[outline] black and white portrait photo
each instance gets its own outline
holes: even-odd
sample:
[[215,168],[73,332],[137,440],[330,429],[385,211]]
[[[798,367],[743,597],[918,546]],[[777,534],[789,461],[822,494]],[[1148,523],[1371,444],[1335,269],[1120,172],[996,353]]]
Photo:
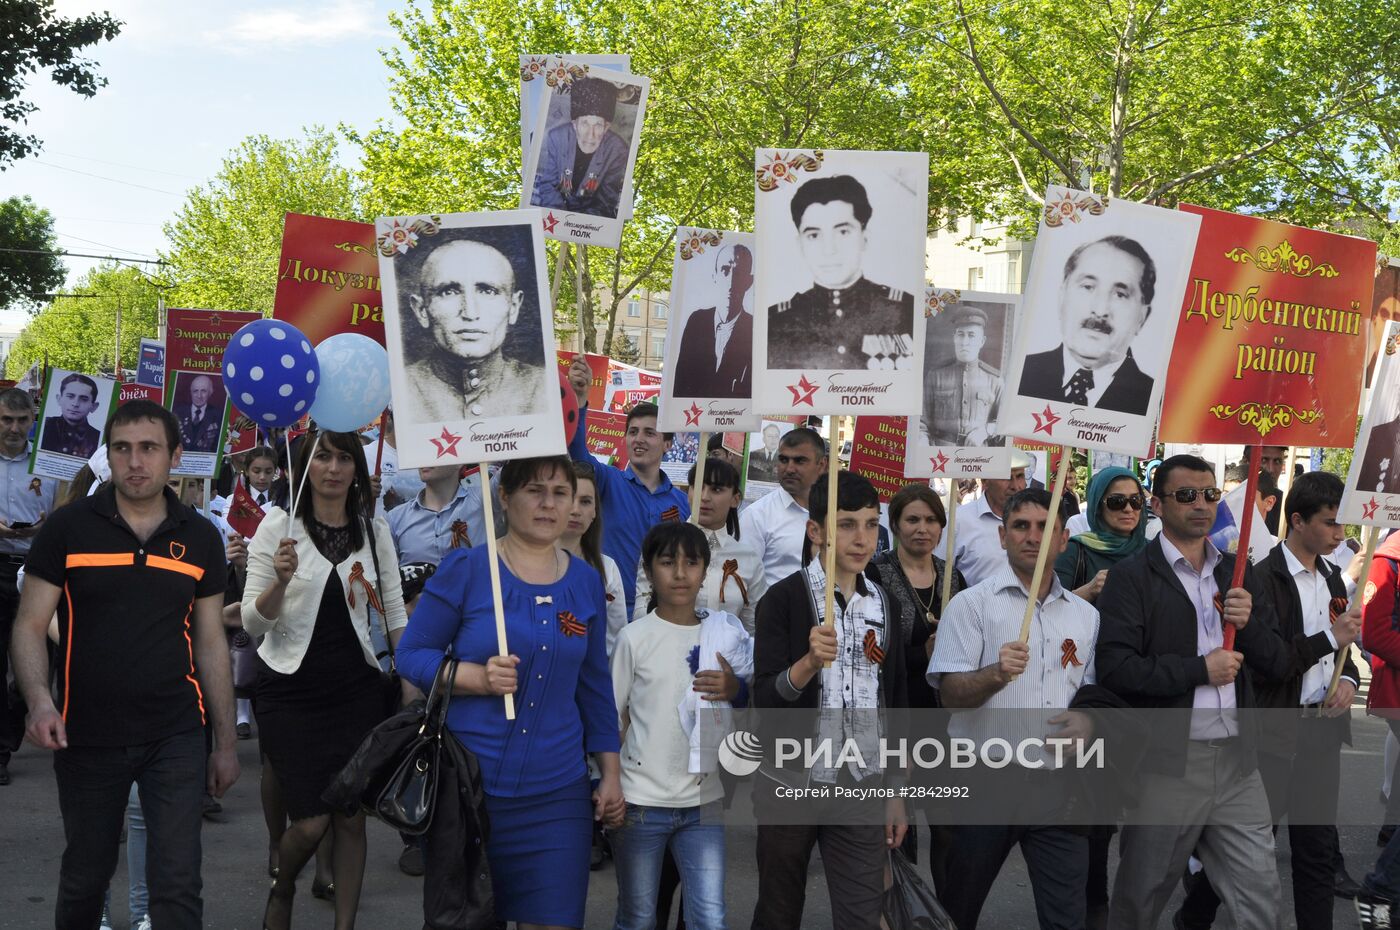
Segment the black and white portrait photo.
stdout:
[[227,398],[221,375],[182,371],[173,373],[172,411],[179,422],[182,447],[185,453],[213,453],[218,451],[224,423]]
[[752,404],[754,244],[752,233],[684,228],[678,232],[671,291],[671,303],[662,383],[660,429],[747,430],[757,425],[756,421],[739,422],[747,417]]
[[[917,413],[922,349],[914,338],[914,318],[924,290],[924,248],[927,213],[927,155],[917,153],[758,150],[755,222],[758,251],[759,343],[767,371],[760,375],[756,404],[767,410],[788,410],[806,403],[807,382],[818,384],[812,401],[831,411],[889,414]],[[829,384],[822,372],[858,372],[871,386],[868,393],[835,399],[850,390],[842,377]]]
[[561,60],[567,57],[575,63],[608,70],[627,72],[630,67],[630,54],[531,55],[521,54],[520,59],[520,117],[522,148],[522,171],[527,165],[533,133],[541,103],[547,95],[547,90],[557,82],[561,73],[567,73],[567,67]]
[[1394,526],[1400,516],[1400,321],[1390,321],[1385,324],[1376,357],[1369,401],[1357,438],[1357,443],[1337,519],[1341,523]]
[[628,190],[649,87],[649,79],[608,68],[594,67],[568,57],[559,57],[550,75],[532,133],[521,205],[546,209],[544,233],[560,240],[616,247],[620,239],[621,219],[628,215],[621,202]]
[[[552,311],[543,274],[543,239],[538,228],[538,210],[433,217],[381,218],[376,225],[385,298],[385,324],[392,396],[399,436],[400,465],[447,463],[466,450],[466,442],[451,440],[457,425],[495,420],[521,424],[560,418],[558,378],[547,359],[552,359]],[[414,445],[413,437],[439,440]]]
[[1080,447],[1137,455],[1152,441],[1200,224],[1194,214],[1119,199],[1106,204],[1098,195],[1052,186],[1047,193],[1018,321],[1015,351],[1008,369],[1001,424],[1005,434],[1045,441],[1065,441]]
[[106,424],[115,404],[116,384],[115,380],[54,367],[49,369],[40,408],[31,470],[34,474],[66,480],[71,480],[101,444]]

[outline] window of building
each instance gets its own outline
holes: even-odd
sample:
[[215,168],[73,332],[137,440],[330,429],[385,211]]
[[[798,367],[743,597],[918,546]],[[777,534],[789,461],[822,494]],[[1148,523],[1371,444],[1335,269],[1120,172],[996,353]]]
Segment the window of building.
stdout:
[[1007,288],[1009,293],[1020,293],[1021,289],[1021,285],[1019,267],[1019,255],[1015,253],[1010,253],[1007,259]]
[[634,318],[640,318],[640,305],[638,300],[634,298],[628,301],[628,316]]
[[973,290],[981,290],[984,278],[984,269],[980,267],[969,268],[968,273],[968,289]]
[[654,336],[652,339],[651,354],[658,363],[664,358],[665,352],[665,338],[660,336]]
[[665,320],[668,316],[668,306],[663,302],[658,301],[653,304],[655,318],[659,320]]
[[975,219],[971,220],[970,236],[977,237],[982,235],[982,221]]

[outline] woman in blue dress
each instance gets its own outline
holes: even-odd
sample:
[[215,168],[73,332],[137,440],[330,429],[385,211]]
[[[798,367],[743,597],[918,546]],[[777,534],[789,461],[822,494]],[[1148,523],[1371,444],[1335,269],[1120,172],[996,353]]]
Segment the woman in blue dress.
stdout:
[[[568,458],[552,457],[508,462],[499,474],[500,493],[509,528],[499,544],[499,568],[509,656],[498,655],[486,545],[452,551],[427,583],[398,647],[398,666],[408,681],[429,688],[448,645],[460,661],[447,718],[448,727],[480,761],[490,826],[487,848],[498,920],[516,922],[521,929],[583,927],[593,819],[619,825],[626,810],[620,784],[618,721],[606,655],[606,603],[603,583],[596,570],[558,545],[571,511],[577,481]],[[584,753],[593,753],[603,775],[597,789],[591,793]],[[514,695],[516,720],[505,719],[503,695]]]

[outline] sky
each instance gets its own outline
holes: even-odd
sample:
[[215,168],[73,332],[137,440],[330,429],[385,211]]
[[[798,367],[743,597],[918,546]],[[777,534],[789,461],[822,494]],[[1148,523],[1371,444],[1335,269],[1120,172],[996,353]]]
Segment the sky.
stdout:
[[[173,218],[187,190],[212,178],[226,155],[247,136],[296,137],[309,125],[365,127],[390,116],[387,74],[378,50],[395,42],[387,12],[406,5],[406,0],[304,0],[225,2],[210,0],[56,0],[59,15],[70,17],[105,10],[125,24],[116,40],[85,49],[109,84],[89,99],[53,84],[45,74],[32,76],[25,98],[39,106],[24,128],[42,140],[42,152],[0,170],[0,198],[26,194],[53,214],[60,247],[69,251],[134,258],[154,258],[166,245],[161,226]],[[89,259],[65,258],[70,283],[98,262]],[[22,325],[25,313],[0,314],[0,327]],[[354,150],[346,147],[342,157],[354,159]]]

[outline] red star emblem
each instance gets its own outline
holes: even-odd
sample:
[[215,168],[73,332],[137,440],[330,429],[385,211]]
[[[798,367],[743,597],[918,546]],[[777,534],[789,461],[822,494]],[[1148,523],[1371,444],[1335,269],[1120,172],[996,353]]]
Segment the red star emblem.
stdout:
[[213,313],[210,317],[210,321],[211,325],[217,326],[222,324],[222,320],[221,316],[217,313]]
[[553,234],[558,224],[558,220],[550,211],[543,221],[543,227],[545,232]]
[[937,455],[930,458],[933,472],[942,472],[946,470],[946,466],[950,460],[945,454],[940,451]]
[[1373,495],[1368,503],[1363,505],[1363,520],[1369,520],[1374,519],[1378,509],[1379,503]]
[[814,395],[819,386],[809,381],[803,373],[796,385],[790,385],[786,387],[793,395],[793,407],[805,402],[809,406],[814,406]]
[[1048,435],[1052,434],[1053,426],[1062,419],[1054,414],[1048,403],[1043,412],[1039,413],[1032,413],[1036,425],[1032,432],[1044,432]]
[[457,454],[457,445],[463,437],[450,433],[444,425],[440,438],[429,439],[437,451],[437,458]]
[[703,411],[698,405],[693,402],[691,408],[685,411],[686,425],[698,425]]

